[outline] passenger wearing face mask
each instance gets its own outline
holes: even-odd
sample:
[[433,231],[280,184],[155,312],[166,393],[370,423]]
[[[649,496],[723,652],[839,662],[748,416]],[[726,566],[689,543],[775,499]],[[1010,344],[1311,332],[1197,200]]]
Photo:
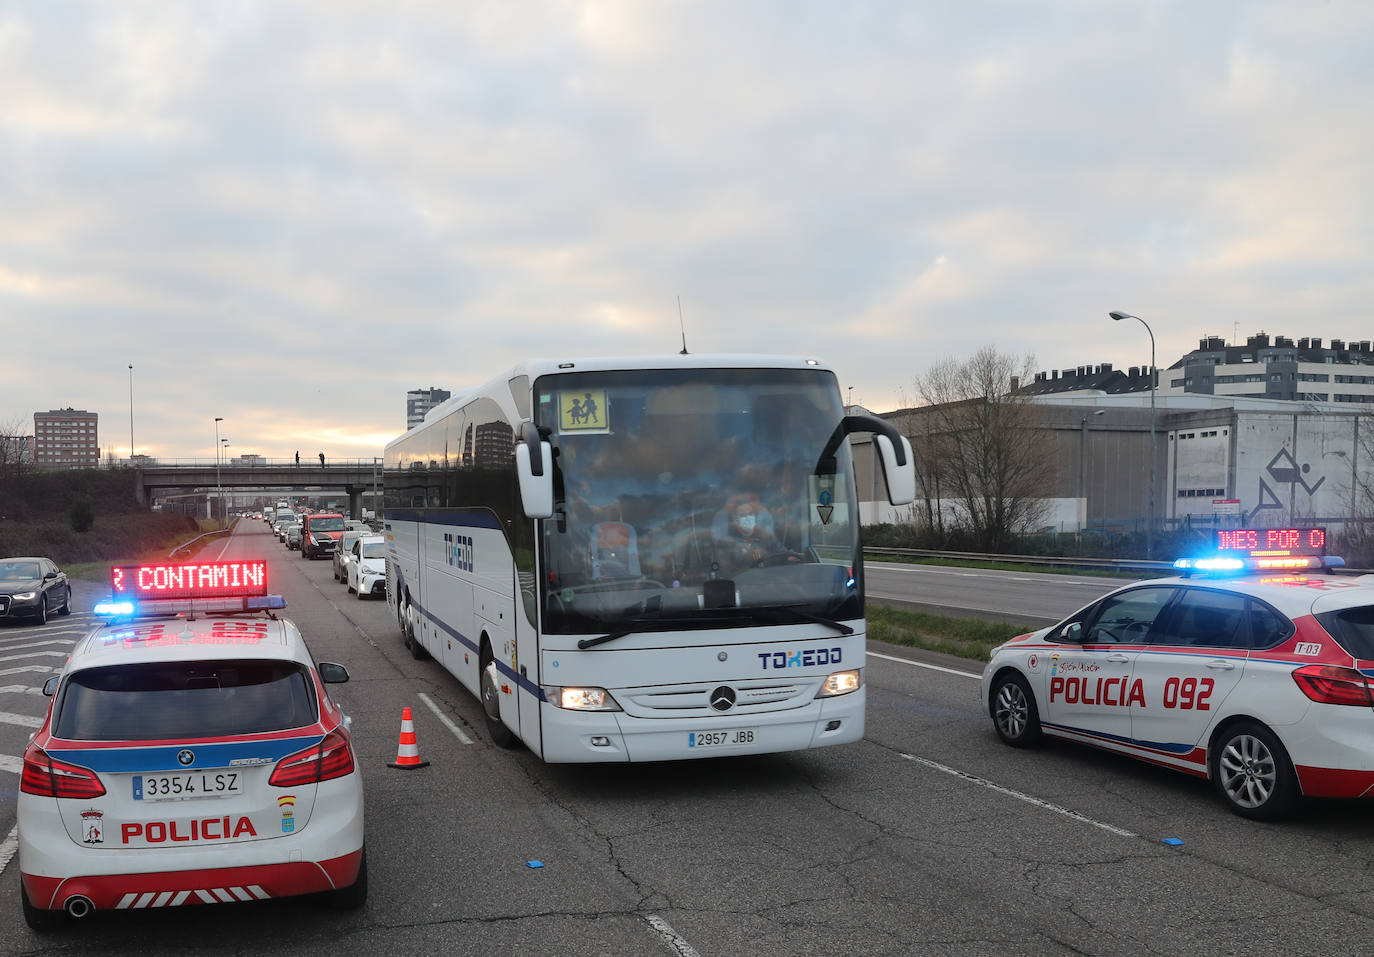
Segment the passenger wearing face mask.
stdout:
[[727,507],[729,522],[727,532],[717,540],[717,560],[726,572],[747,568],[799,561],[801,557],[790,552],[771,531],[772,519],[753,496],[735,498]]

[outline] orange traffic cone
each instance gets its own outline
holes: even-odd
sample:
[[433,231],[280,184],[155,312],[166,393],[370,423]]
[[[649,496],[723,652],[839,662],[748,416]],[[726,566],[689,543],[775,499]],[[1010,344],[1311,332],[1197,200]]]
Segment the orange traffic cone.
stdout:
[[429,762],[420,760],[411,710],[408,706],[403,709],[397,759],[394,763],[389,763],[389,767],[407,770],[411,770],[428,766]]

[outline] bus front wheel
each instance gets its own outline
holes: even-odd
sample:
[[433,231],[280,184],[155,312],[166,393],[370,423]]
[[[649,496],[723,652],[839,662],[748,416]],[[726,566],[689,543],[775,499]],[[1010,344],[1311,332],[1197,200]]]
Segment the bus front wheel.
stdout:
[[483,643],[480,664],[481,701],[487,727],[494,744],[504,748],[513,746],[516,737],[503,722],[500,715],[500,677],[492,654],[488,645]]

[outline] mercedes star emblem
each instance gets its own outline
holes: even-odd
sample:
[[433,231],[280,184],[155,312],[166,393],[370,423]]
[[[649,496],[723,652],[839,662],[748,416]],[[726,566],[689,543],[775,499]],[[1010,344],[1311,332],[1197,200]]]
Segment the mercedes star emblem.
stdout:
[[720,686],[711,692],[710,699],[710,705],[714,710],[721,711],[726,711],[732,708],[736,701],[736,694],[734,690],[728,686]]

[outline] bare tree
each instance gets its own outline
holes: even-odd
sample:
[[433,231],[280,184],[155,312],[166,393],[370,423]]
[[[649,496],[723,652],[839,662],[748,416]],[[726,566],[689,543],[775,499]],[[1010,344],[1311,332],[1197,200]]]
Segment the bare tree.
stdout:
[[911,411],[908,431],[920,463],[918,481],[926,496],[926,510],[933,527],[942,528],[946,509],[953,524],[966,530],[987,551],[1000,551],[1013,544],[1016,534],[1029,530],[1042,520],[1047,506],[1045,499],[1056,471],[1038,432],[1044,413],[1028,396],[1013,391],[1013,379],[1030,379],[1034,369],[1033,356],[1013,357],[988,346],[966,359],[948,358],[937,363],[914,383],[923,405]]
[[1363,563],[1374,562],[1374,412],[1359,415],[1355,427],[1357,436],[1352,453],[1357,459],[1352,471],[1350,494],[1351,521],[1346,523],[1342,546],[1349,553],[1346,557]]
[[31,433],[30,421],[21,416],[0,420],[0,476],[16,476],[27,470],[32,464],[29,448],[29,437]]

